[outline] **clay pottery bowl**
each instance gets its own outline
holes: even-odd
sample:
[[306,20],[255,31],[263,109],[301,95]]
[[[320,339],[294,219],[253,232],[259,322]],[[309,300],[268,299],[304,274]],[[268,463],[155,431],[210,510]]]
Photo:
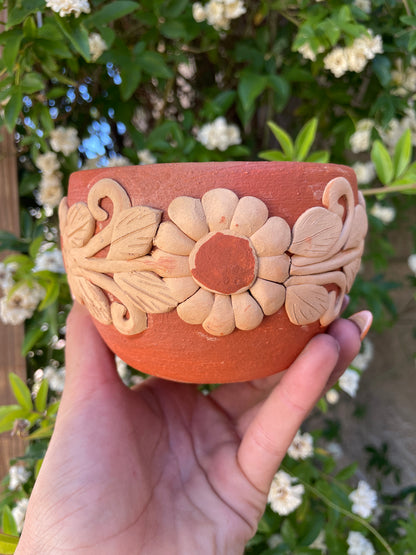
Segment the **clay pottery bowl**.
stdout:
[[68,196],[60,205],[61,238],[69,282],[74,297],[87,307],[99,332],[111,350],[133,367],[145,373],[172,380],[197,383],[219,383],[249,380],[266,376],[287,368],[313,335],[323,332],[339,314],[343,298],[351,287],[360,264],[367,224],[363,198],[357,191],[355,174],[351,169],[341,165],[285,162],[216,162],[143,165],[80,171],[71,175]]

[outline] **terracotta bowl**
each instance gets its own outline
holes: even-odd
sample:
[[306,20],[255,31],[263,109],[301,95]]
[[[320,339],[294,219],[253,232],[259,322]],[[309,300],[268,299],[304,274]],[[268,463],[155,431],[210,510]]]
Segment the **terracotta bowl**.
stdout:
[[109,347],[127,363],[142,372],[177,381],[204,383],[244,381],[266,376],[287,368],[312,336],[323,331],[338,316],[345,293],[349,291],[359,268],[367,226],[364,200],[357,190],[355,174],[351,169],[341,165],[284,162],[225,162],[161,164],[80,171],[71,176],[68,196],[60,205],[60,224],[64,257],[73,296],[88,308],[99,332]]

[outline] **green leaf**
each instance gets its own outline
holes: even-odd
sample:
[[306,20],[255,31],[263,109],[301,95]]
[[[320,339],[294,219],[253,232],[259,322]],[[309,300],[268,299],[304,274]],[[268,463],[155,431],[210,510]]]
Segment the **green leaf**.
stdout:
[[54,303],[57,299],[59,295],[60,289],[59,281],[53,278],[47,283],[46,288],[45,295],[43,299],[38,308],[39,312],[45,309]]
[[167,66],[163,57],[160,53],[151,51],[147,51],[137,57],[137,63],[145,72],[154,77],[158,77],[166,79],[169,79],[173,77],[173,73],[171,69]]
[[393,159],[394,176],[396,180],[401,177],[408,167],[411,161],[412,155],[412,141],[410,129],[407,129],[404,133],[400,138],[395,148]]
[[10,555],[14,554],[18,544],[19,538],[1,533],[0,534],[0,553],[3,555]]
[[24,37],[21,30],[13,30],[8,33],[7,39],[4,45],[2,56],[2,60],[4,64],[10,73],[14,72],[13,71],[14,65],[18,54],[21,42]]
[[10,133],[14,132],[13,131],[22,108],[22,102],[23,98],[22,93],[20,87],[15,87],[12,92],[10,99],[5,107],[4,114],[4,120],[7,128]]
[[105,6],[100,10],[90,15],[84,19],[84,24],[89,27],[94,26],[104,26],[139,9],[140,5],[136,2],[130,1],[114,1]]
[[352,463],[344,468],[336,474],[336,479],[340,481],[345,481],[354,476],[356,472],[358,467],[358,463]]
[[54,430],[54,424],[49,424],[48,426],[42,427],[38,429],[28,436],[27,435],[27,439],[31,440],[40,439],[50,439]]
[[315,152],[311,154],[307,157],[305,161],[307,162],[320,163],[328,163],[330,158],[330,153],[327,151],[315,151]]
[[6,504],[3,508],[2,519],[2,529],[4,533],[9,535],[18,537],[19,535],[17,528],[17,526],[11,511],[9,507]]
[[259,157],[265,160],[270,161],[287,161],[291,160],[282,152],[277,150],[270,150],[266,151],[263,151],[259,153]]
[[174,20],[170,20],[161,24],[160,29],[161,34],[168,38],[173,40],[177,39],[186,38],[188,33],[187,26],[181,21]]
[[290,161],[292,160],[294,155],[294,145],[292,140],[288,134],[278,125],[270,121],[267,123],[273,134],[279,143],[284,153]]
[[42,413],[46,410],[47,400],[48,394],[49,384],[47,379],[43,379],[36,395],[35,402],[35,407],[38,412]]
[[9,379],[10,385],[17,402],[22,408],[28,411],[33,411],[33,406],[30,389],[28,387],[19,376],[14,373],[9,373]]
[[90,53],[88,36],[88,32],[86,28],[82,23],[76,22],[71,25],[58,16],[56,16],[55,20],[58,26],[70,42],[76,51],[80,53],[86,61],[90,61]]
[[373,60],[372,65],[374,72],[379,79],[380,83],[383,87],[387,87],[391,80],[391,64],[390,60],[386,56],[378,55]]
[[126,101],[132,96],[137,89],[140,83],[141,79],[141,72],[139,68],[130,67],[120,71],[120,76],[122,80],[120,87],[120,91],[122,100]]
[[0,420],[0,434],[12,430],[15,422],[18,419],[25,419],[30,414],[27,410],[20,407],[20,405],[10,405],[7,412],[1,415]]
[[281,112],[286,105],[290,97],[290,86],[287,80],[280,76],[274,75],[270,75],[268,78],[269,84],[275,92],[274,99],[274,107],[277,112]]
[[166,18],[171,18],[173,19],[179,17],[184,11],[189,4],[189,0],[170,0],[166,2],[162,8],[161,15]]
[[17,237],[12,233],[8,231],[4,230],[0,230],[0,250],[7,250],[23,252],[27,252],[28,247],[28,243],[24,240]]
[[45,84],[43,78],[40,73],[34,72],[29,73],[25,74],[22,80],[22,90],[27,94],[31,94],[38,91],[43,89]]
[[19,2],[9,11],[7,19],[7,28],[9,28],[19,24],[29,15],[35,12],[44,8],[45,4],[44,0],[24,0],[21,2]]
[[283,522],[280,531],[283,538],[290,548],[292,549],[296,546],[297,540],[297,536],[296,531],[291,523],[289,519],[286,518]]
[[377,175],[381,182],[385,185],[389,184],[392,181],[394,174],[393,162],[385,146],[378,140],[375,140],[371,152],[371,158],[374,164],[376,171]]
[[25,334],[24,339],[22,343],[21,350],[23,356],[26,356],[36,344],[39,340],[44,334],[45,332],[41,330],[41,329],[38,325],[34,325],[28,329]]
[[250,110],[258,96],[264,91],[268,84],[268,77],[250,72],[244,72],[241,77],[237,88],[238,96],[241,102],[244,111]]
[[302,128],[296,138],[294,146],[295,154],[295,159],[298,161],[302,161],[306,158],[315,139],[318,122],[317,118],[311,118]]

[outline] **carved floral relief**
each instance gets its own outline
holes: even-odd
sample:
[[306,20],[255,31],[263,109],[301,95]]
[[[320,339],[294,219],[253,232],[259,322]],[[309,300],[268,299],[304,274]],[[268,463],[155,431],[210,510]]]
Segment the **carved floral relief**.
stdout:
[[[162,221],[162,211],[146,206],[133,206],[125,189],[113,179],[101,179],[91,189],[86,203],[79,202],[68,208],[65,198],[60,205],[60,223],[63,247],[69,282],[74,297],[88,308],[93,317],[103,324],[113,324],[120,333],[132,335],[144,331],[147,326],[147,314],[168,312],[175,309],[182,320],[190,324],[202,325],[207,333],[217,336],[227,335],[236,329],[249,330],[256,328],[263,319],[284,307],[290,321],[296,325],[305,325],[318,321],[325,327],[338,316],[344,295],[351,287],[359,267],[367,228],[367,221],[363,196],[356,206],[350,182],[339,176],[326,185],[321,206],[308,209],[298,218],[292,229],[284,219],[269,214],[266,204],[254,196],[239,197],[229,189],[219,188],[210,190],[199,199],[186,196],[174,198],[167,210],[168,219]],[[110,199],[113,207],[111,216],[100,205],[104,198]],[[107,248],[105,257],[95,255]],[[96,231],[101,222],[108,224]]]

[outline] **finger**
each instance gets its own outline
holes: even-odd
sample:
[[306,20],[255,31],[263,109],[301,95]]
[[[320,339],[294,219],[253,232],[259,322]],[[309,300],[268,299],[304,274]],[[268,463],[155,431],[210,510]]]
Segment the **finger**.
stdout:
[[367,333],[372,323],[372,314],[368,311],[362,311],[352,316],[347,320],[337,320],[331,324],[327,333],[334,337],[341,346],[338,362],[328,381],[326,389],[330,389],[338,380],[343,373],[360,351],[361,341]]
[[66,380],[63,401],[71,394],[79,394],[87,395],[102,384],[119,385],[120,381],[115,366],[114,354],[108,349],[95,327],[87,310],[76,301],[67,319],[66,348],[65,354],[66,364]]
[[308,345],[284,375],[280,382],[260,408],[257,414],[248,427],[240,445],[237,456],[241,468],[248,480],[260,491],[267,493],[272,479],[286,452],[301,424],[322,394],[329,377],[338,361],[339,347],[335,339],[328,335],[323,334],[317,336],[310,341]]

